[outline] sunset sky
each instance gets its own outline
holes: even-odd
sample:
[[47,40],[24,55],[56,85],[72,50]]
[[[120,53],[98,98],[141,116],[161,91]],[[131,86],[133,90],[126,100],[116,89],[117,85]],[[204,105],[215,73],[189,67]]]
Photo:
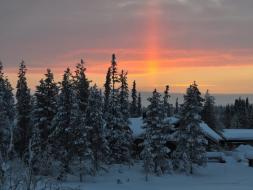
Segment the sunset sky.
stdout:
[[163,89],[166,84],[170,85],[173,92],[184,92],[186,87],[196,79],[202,91],[209,89],[214,93],[253,93],[253,0],[247,0],[21,0],[0,0],[0,59],[4,64],[6,73],[14,85],[16,79],[18,64],[24,59],[28,68],[28,77],[31,88],[35,86],[47,68],[51,68],[55,72],[57,80],[60,80],[63,71],[70,65],[71,69],[82,57],[87,64],[87,76],[101,87],[104,82],[105,74],[110,62],[112,53],[116,54],[119,69],[129,70],[129,82],[136,79],[138,88],[143,91],[149,91],[154,88]]

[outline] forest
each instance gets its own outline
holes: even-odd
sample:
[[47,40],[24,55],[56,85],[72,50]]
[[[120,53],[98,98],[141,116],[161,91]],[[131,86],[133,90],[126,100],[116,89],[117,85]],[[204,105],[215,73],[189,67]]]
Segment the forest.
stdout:
[[[1,63],[0,64],[0,189],[18,190],[23,189],[29,190],[36,189],[47,179],[54,179],[59,182],[67,180],[67,174],[77,175],[80,182],[85,183],[86,176],[98,176],[102,172],[107,172],[109,166],[114,164],[132,167],[137,161],[142,163],[145,179],[149,181],[149,175],[161,176],[172,171],[188,175],[193,174],[198,166],[204,167],[207,163],[206,151],[207,141],[203,135],[199,126],[202,121],[219,134],[224,128],[253,128],[253,105],[249,103],[248,99],[236,99],[233,105],[215,106],[215,100],[208,90],[202,96],[195,81],[186,89],[183,103],[179,105],[178,101],[173,105],[170,101],[170,85],[165,85],[164,92],[160,93],[155,89],[149,99],[149,106],[142,106],[141,92],[137,90],[137,81],[128,82],[128,72],[124,70],[119,71],[115,55],[113,53],[111,63],[106,74],[103,88],[99,87],[88,79],[84,59],[77,64],[73,72],[67,67],[60,82],[56,82],[52,71],[48,68],[43,78],[36,87],[35,93],[32,94],[27,82],[27,68],[24,60],[19,64],[18,79],[15,90],[11,85]],[[133,155],[133,144],[134,138],[129,119],[142,117],[145,124],[141,127],[145,130],[143,146],[138,161]],[[176,129],[165,121],[172,116],[180,119],[180,127]],[[166,143],[172,138],[176,139],[176,150],[170,150]]]

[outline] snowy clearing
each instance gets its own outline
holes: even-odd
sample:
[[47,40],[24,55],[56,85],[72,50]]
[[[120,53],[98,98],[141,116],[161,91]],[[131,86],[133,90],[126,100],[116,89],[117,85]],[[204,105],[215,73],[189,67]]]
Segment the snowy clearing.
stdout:
[[[227,163],[224,164],[220,163],[208,163],[207,168],[200,168],[196,171],[194,175],[173,174],[169,174],[161,177],[154,176],[150,176],[148,182],[145,181],[145,176],[142,170],[141,164],[137,164],[133,167],[129,169],[128,167],[113,166],[108,173],[102,175],[98,177],[86,179],[86,183],[79,183],[77,178],[72,178],[70,182],[66,183],[66,185],[75,188],[94,190],[100,190],[98,189],[109,190],[119,189],[126,190],[139,190],[143,189],[147,190],[151,190],[155,189],[160,190],[166,190],[170,189],[175,190],[190,190],[188,189],[200,190],[252,190],[253,186],[253,168],[250,168],[247,164],[247,162],[237,162],[234,158],[230,157],[226,157]],[[120,180],[120,184],[116,183]]]

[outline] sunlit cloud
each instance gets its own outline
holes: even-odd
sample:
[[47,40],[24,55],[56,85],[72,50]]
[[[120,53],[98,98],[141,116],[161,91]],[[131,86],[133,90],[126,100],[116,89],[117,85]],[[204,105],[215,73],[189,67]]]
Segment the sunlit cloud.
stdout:
[[[65,69],[69,67],[73,70],[82,57],[86,63],[88,77],[95,82],[102,86],[107,69],[110,65],[112,52],[116,54],[119,70],[123,69],[129,71],[129,81],[138,80],[139,87],[144,90],[151,90],[156,87],[162,89],[165,84],[171,84],[174,91],[184,91],[185,85],[195,80],[205,88],[209,87],[217,92],[230,92],[234,91],[253,92],[250,87],[253,82],[253,28],[252,0],[204,0],[108,0],[104,1],[98,0],[86,1],[78,0],[74,3],[68,0],[39,1],[21,1],[1,1],[0,12],[1,31],[0,40],[0,58],[9,77],[15,83],[19,63],[24,59],[28,68],[29,83],[34,87],[48,67],[54,71],[58,80],[60,80]],[[239,89],[234,89],[233,84],[239,84]]]

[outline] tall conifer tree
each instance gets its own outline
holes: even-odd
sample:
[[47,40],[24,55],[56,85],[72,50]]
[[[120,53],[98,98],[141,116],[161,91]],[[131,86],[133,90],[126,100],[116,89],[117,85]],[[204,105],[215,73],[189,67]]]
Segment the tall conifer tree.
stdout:
[[[152,172],[156,173],[157,175],[161,175],[170,169],[169,155],[170,149],[166,147],[166,142],[170,139],[170,134],[168,133],[167,126],[164,121],[165,115],[163,107],[163,103],[161,100],[161,95],[155,89],[152,97],[147,100],[151,103],[150,104],[147,109],[146,116],[144,119],[144,124],[143,128],[145,129],[144,146],[144,149],[142,153],[142,156],[144,160],[144,165],[145,171],[148,167],[148,173],[152,168]],[[150,163],[150,166],[145,165]],[[154,166],[151,168],[149,167]]]
[[175,104],[175,108],[174,113],[177,114],[179,113],[179,107],[178,98],[177,96]]
[[137,97],[136,82],[137,81],[133,81],[132,94],[132,101],[130,105],[130,112],[132,117],[137,117],[138,115],[138,106],[137,102],[138,104],[137,100],[138,102]]
[[[120,86],[120,78],[117,72],[117,67],[116,58],[114,54],[113,53],[112,60],[112,67],[111,65],[112,73],[112,91],[109,99],[109,103],[107,115],[106,120],[106,132],[109,145],[112,162],[117,163],[131,163],[131,154],[132,132],[130,128],[129,129],[128,121],[126,121],[126,117],[122,114],[122,110],[121,101],[124,99],[125,102],[125,95],[126,89],[125,89],[127,82],[123,81],[123,85],[121,84],[125,88],[121,90]],[[124,94],[124,98],[122,100],[121,96],[121,93]],[[127,80],[124,76],[123,80]]]
[[47,73],[45,75],[45,79],[40,79],[40,84],[36,87],[35,98],[35,107],[33,112],[34,128],[38,128],[39,134],[38,139],[39,137],[39,145],[41,149],[40,148],[41,152],[46,146],[49,142],[48,141],[48,137],[50,133],[50,131],[51,123],[57,111],[57,104],[58,92],[59,90],[57,86],[56,82],[54,82],[54,76],[50,69],[47,69]]
[[218,120],[216,116],[215,109],[215,101],[214,97],[210,95],[208,89],[205,95],[204,104],[203,109],[201,115],[204,122],[210,127],[214,130],[216,131],[220,131],[220,127],[218,125]]
[[104,112],[105,114],[107,111],[107,109],[109,105],[110,97],[112,89],[111,73],[111,67],[109,67],[106,75],[106,80],[104,86],[104,110],[103,108]]
[[95,176],[99,170],[103,169],[103,165],[107,163],[108,162],[109,150],[108,144],[105,135],[105,131],[104,126],[105,122],[103,118],[103,108],[102,95],[100,91],[98,89],[96,85],[94,85],[90,90],[90,94],[88,104],[86,119],[86,125],[91,128],[90,133],[91,149],[93,157],[92,158],[92,171]]
[[87,78],[85,72],[86,72],[85,63],[83,60],[82,58],[80,62],[76,66],[74,81],[75,89],[76,93],[76,97],[78,100],[78,105],[81,111],[84,113],[86,112],[88,102],[89,90],[89,85],[90,81]]
[[31,113],[31,100],[30,89],[28,88],[26,75],[27,69],[24,61],[23,60],[20,64],[18,76],[18,80],[16,88],[17,88],[16,95],[17,104],[16,102],[17,117],[17,121],[16,128],[17,129],[16,134],[17,135],[16,148],[21,157],[22,156],[25,155],[24,154],[28,149],[29,140],[31,136],[31,119],[30,121]]
[[[58,102],[58,106],[57,113],[54,118],[52,124],[52,132],[50,136],[51,141],[53,145],[53,150],[56,158],[58,158],[61,163],[61,173],[59,177],[61,179],[66,173],[70,172],[69,164],[70,164],[71,159],[73,156],[72,150],[73,140],[71,132],[72,131],[71,126],[71,117],[72,117],[71,113],[74,104],[74,99],[73,101],[74,96],[73,87],[73,80],[72,75],[69,68],[68,67],[63,76],[63,80],[62,80],[60,88],[60,92]],[[78,118],[81,120],[82,122],[82,118]]]
[[202,104],[203,100],[199,91],[196,83],[194,82],[187,90],[186,94],[184,97],[184,101],[180,115],[181,116],[180,127],[177,136],[178,138],[177,147],[174,153],[174,168],[177,170],[192,174],[196,165],[205,166],[207,160],[206,155],[206,146],[207,142],[203,135],[200,125],[202,121],[201,118]]
[[51,132],[51,127],[52,121],[56,114],[57,110],[57,104],[58,92],[59,90],[57,85],[54,81],[54,76],[50,69],[47,69],[45,76],[45,78],[40,80],[40,84],[36,87],[36,91],[33,100],[33,104],[32,121],[33,125],[32,130],[32,139],[31,150],[37,155],[33,159],[34,164],[34,168],[38,172],[46,172],[44,173],[50,172],[46,168],[51,168],[51,157],[52,159],[51,146],[49,136]]
[[14,104],[14,99],[12,91],[13,89],[10,83],[4,74],[3,70],[3,66],[1,62],[0,63],[0,113],[0,157],[5,158],[7,158],[13,149],[12,138],[13,134],[14,120],[15,115]]
[[142,106],[141,93],[139,93],[138,96],[138,105],[137,103],[138,107],[138,111],[137,114],[138,112],[138,117],[141,117],[142,115]]
[[164,111],[166,115],[166,117],[170,117],[171,115],[171,110],[169,100],[170,96],[169,91],[169,85],[166,85],[165,91],[164,92],[163,103]]

